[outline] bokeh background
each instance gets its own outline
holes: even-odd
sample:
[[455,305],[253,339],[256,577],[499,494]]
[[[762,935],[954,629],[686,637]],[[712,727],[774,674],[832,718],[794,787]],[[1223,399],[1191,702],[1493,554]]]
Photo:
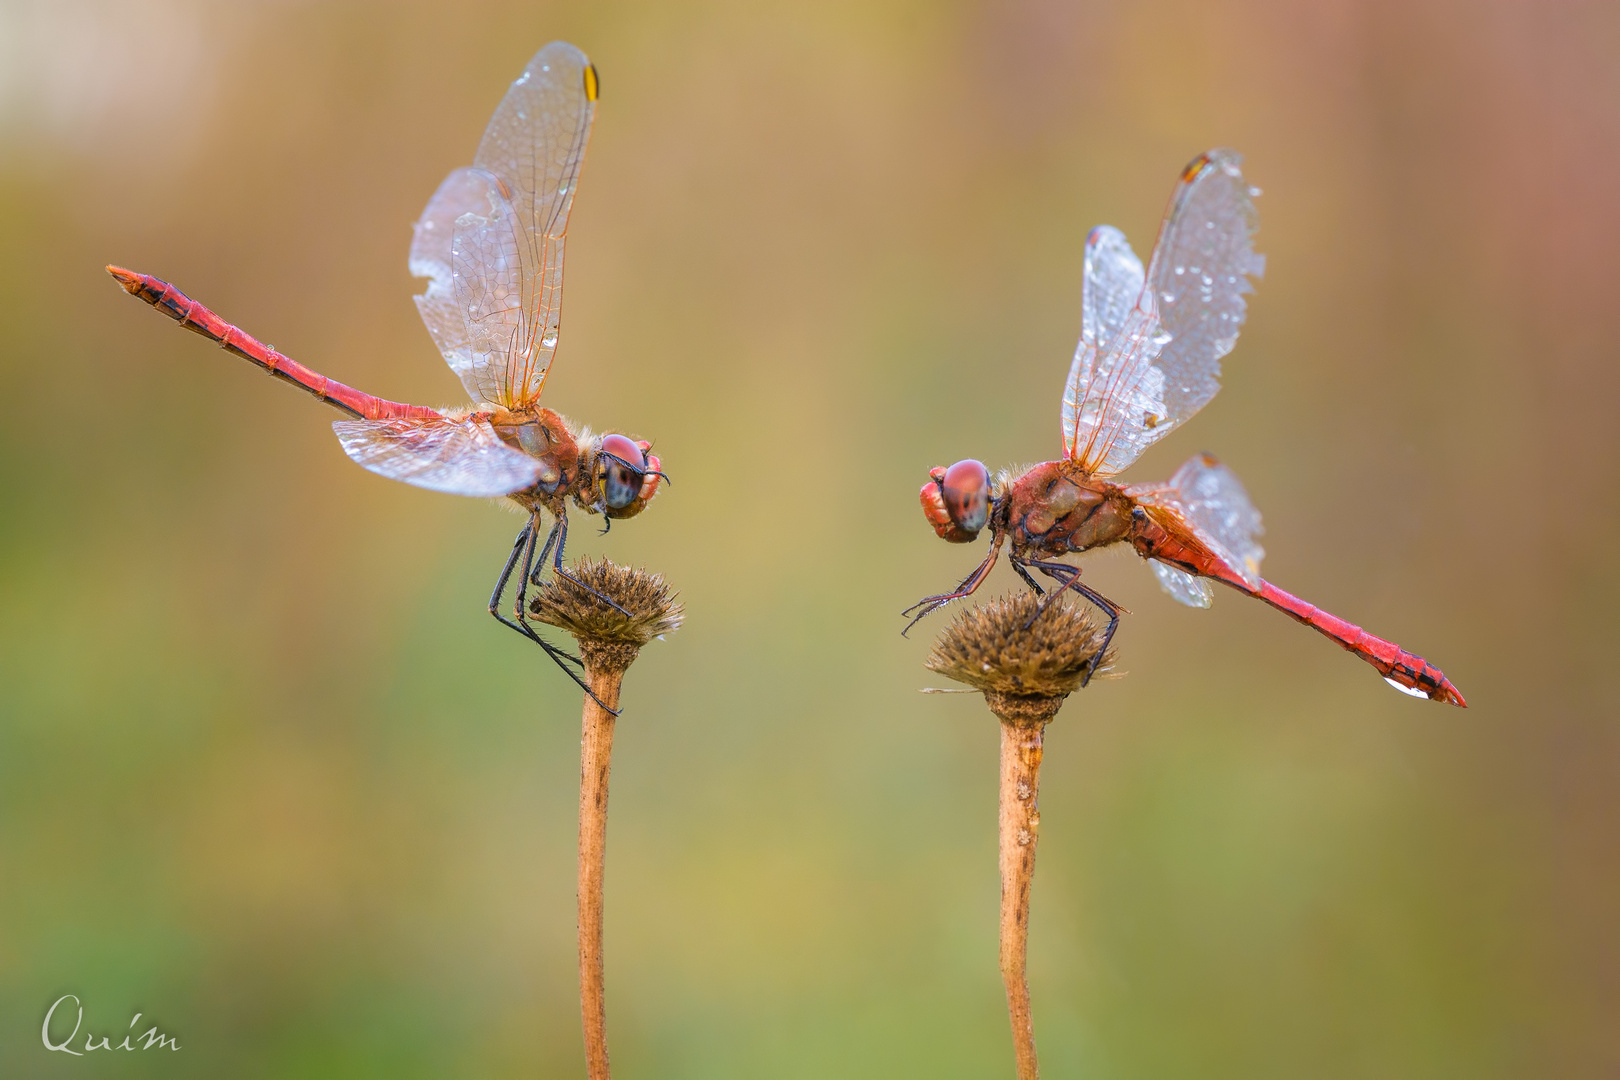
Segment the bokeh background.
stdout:
[[[1471,700],[1466,712],[1397,696],[1364,665],[1273,611],[1224,590],[1207,613],[1173,605],[1130,552],[1088,558],[1088,579],[1131,609],[1118,639],[1125,674],[1071,700],[1049,733],[1030,958],[1039,1046],[1050,1077],[1615,1077],[1620,1063],[1620,743],[1616,736],[1620,497],[1620,7],[1428,0],[1293,3],[254,3],[8,0],[0,6],[0,1069],[5,1076],[582,1076],[572,914],[579,694],[483,606],[520,519],[494,507],[383,482],[343,458],[323,409],[126,298],[100,269],[109,260],[161,275],[308,365],[383,396],[434,404],[460,400],[410,301],[409,226],[445,172],[469,161],[489,112],[537,47],[566,37],[598,63],[605,89],[570,239],[563,342],[546,401],[579,420],[653,437],[676,483],[643,517],[571,548],[656,568],[683,590],[689,623],[632,670],[614,767],[607,898],[610,1038],[621,1077],[1010,1077],[1011,1061],[996,957],[995,724],[977,698],[920,696],[933,621],[903,641],[899,609],[954,582],[979,555],[935,540],[915,505],[927,467],[974,455],[996,466],[1056,455],[1060,386],[1078,332],[1082,239],[1100,221],[1122,226],[1145,255],[1181,165],[1214,144],[1245,152],[1270,265],[1216,401],[1127,475],[1154,480],[1204,448],[1233,466],[1266,516],[1267,577],[1440,663]],[[68,992],[85,1002],[85,1030],[120,1038],[135,1011],[178,1038],[182,1052],[48,1054],[39,1043],[45,1009]]]

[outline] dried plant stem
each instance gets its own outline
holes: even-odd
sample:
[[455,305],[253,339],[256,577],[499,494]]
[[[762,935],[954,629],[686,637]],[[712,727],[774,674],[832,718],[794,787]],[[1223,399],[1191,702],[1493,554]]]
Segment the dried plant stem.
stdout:
[[624,669],[594,670],[587,668],[587,681],[595,697],[584,695],[582,726],[578,856],[578,936],[581,1004],[587,1065],[589,1080],[608,1080],[610,1073],[606,1036],[603,943],[603,908],[608,794],[615,715],[602,707],[596,699],[617,710]]
[[1019,1080],[1036,1080],[1038,1071],[1026,967],[1030,899],[1039,829],[1038,784],[1045,723],[1019,724],[1003,719],[1001,730],[999,813],[999,858],[1001,881],[1000,929],[1000,966],[1006,993]]
[[981,691],[988,707],[1001,723],[998,835],[1001,890],[999,957],[1007,1000],[1019,1080],[1037,1080],[1038,1070],[1026,966],[1030,901],[1039,828],[1038,784],[1045,728],[1070,694],[1112,663],[1112,652],[1105,652],[1106,635],[1077,607],[1061,603],[1043,606],[1034,594],[1021,594],[962,612],[940,636],[925,666]]
[[609,1057],[606,1038],[603,933],[606,827],[612,745],[623,677],[644,645],[680,627],[682,609],[661,577],[601,560],[580,562],[573,576],[556,575],[545,582],[529,608],[533,616],[572,633],[578,644],[589,692],[583,698],[577,890],[581,1010],[589,1080],[610,1080]]

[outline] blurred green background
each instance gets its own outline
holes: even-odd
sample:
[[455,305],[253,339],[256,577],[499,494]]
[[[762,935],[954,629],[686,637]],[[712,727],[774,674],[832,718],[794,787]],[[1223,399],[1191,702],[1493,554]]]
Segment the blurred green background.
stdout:
[[[100,268],[109,260],[160,275],[306,364],[382,396],[435,404],[461,398],[415,314],[405,257],[412,222],[444,173],[467,162],[503,89],[546,40],[573,40],[600,66],[604,93],[572,229],[562,346],[545,401],[576,419],[653,438],[676,483],[643,517],[571,547],[660,570],[684,593],[689,623],[631,671],[614,767],[607,896],[610,1045],[622,1078],[1011,1076],[996,949],[995,724],[976,697],[923,697],[923,660],[940,616],[903,641],[899,609],[956,581],[980,555],[936,541],[915,504],[928,467],[975,455],[995,466],[1056,455],[1061,384],[1078,331],[1082,240],[1097,222],[1122,226],[1145,256],[1179,168],[1214,144],[1245,152],[1269,264],[1218,399],[1126,476],[1151,481],[1206,448],[1237,470],[1265,515],[1268,578],[1441,664],[1472,702],[1466,713],[1398,696],[1364,665],[1275,612],[1223,590],[1208,613],[1175,606],[1129,551],[1088,558],[1088,579],[1131,609],[1118,639],[1125,676],[1072,698],[1049,733],[1030,963],[1039,1049],[1050,1077],[1612,1077],[1620,1070],[1620,742],[1616,735],[1620,397],[1620,7],[1596,3],[818,3],[7,3],[0,6],[0,1075],[10,1076],[483,1077],[581,1075],[573,906],[579,693],[483,607],[520,519],[490,506],[381,481],[343,458],[323,409],[126,298]],[[85,1030],[119,1038],[137,1010],[184,1049],[70,1058],[39,1045],[44,1010],[68,992],[85,1001]],[[1003,566],[986,594],[1018,585]]]

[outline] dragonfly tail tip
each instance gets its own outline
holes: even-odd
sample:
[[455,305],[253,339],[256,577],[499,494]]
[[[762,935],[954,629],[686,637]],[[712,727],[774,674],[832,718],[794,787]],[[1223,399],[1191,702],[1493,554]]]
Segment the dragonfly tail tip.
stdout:
[[114,277],[127,292],[134,293],[138,291],[141,284],[140,279],[141,275],[113,264],[108,264],[106,268],[107,272]]

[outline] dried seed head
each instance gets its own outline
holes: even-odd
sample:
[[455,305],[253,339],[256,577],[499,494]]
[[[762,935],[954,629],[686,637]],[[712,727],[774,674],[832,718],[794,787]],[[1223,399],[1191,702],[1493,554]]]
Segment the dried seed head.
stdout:
[[530,603],[530,613],[539,620],[567,631],[579,642],[582,657],[590,667],[627,668],[641,648],[653,639],[672,632],[680,626],[684,611],[662,576],[587,557],[572,567],[572,573],[591,590],[610,598],[625,610],[620,611],[561,575],[549,576]]
[[1063,699],[1115,660],[1112,649],[1102,655],[1103,631],[1080,605],[1065,598],[1051,604],[1026,628],[1041,599],[1032,592],[1022,592],[962,611],[939,636],[926,662],[927,669],[983,691],[992,710],[1006,722],[1020,724],[1044,723],[1055,714]]

